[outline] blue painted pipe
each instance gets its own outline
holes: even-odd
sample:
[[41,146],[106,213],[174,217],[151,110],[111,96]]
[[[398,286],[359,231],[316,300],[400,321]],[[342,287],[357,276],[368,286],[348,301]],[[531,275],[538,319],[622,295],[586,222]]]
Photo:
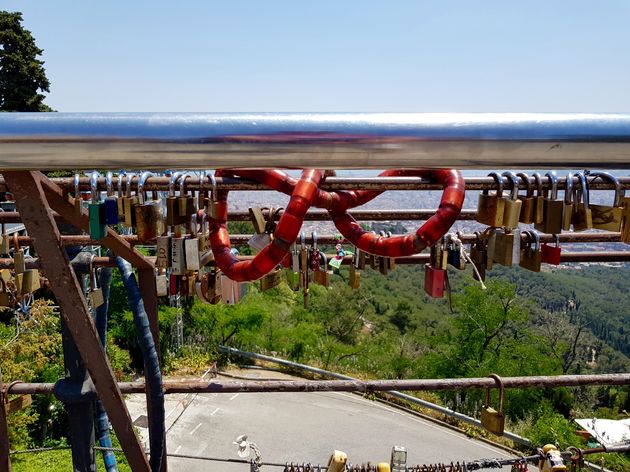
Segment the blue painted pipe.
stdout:
[[135,276],[129,263],[120,257],[116,257],[117,266],[121,274],[123,283],[127,292],[130,308],[133,314],[137,334],[144,361],[145,379],[148,388],[146,394],[150,396],[148,404],[150,409],[149,416],[151,420],[149,425],[150,459],[150,464],[152,472],[159,472],[165,443],[165,428],[164,397],[161,370],[156,348],[150,328],[149,321]]

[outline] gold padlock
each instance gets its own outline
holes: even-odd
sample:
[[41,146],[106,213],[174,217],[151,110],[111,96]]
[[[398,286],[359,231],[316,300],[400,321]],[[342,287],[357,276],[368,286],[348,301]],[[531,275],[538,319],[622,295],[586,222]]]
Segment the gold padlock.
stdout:
[[13,294],[9,290],[6,282],[4,278],[0,278],[0,306],[5,307],[13,307],[15,304],[15,298]]
[[41,287],[40,277],[37,269],[30,269],[22,273],[16,275],[16,286],[19,287],[19,293],[22,295],[27,295],[33,293]]
[[511,189],[510,198],[506,198],[504,204],[503,227],[510,230],[517,228],[519,223],[522,206],[522,202],[518,197],[518,192],[519,188],[518,177],[512,171],[507,171],[502,174],[502,176],[507,177],[511,184]]
[[573,174],[569,172],[566,177],[565,183],[564,198],[564,204],[563,219],[562,230],[570,230],[573,217]]
[[117,177],[116,181],[117,187],[117,205],[119,222],[123,222],[125,218],[124,215],[124,205],[123,182],[123,178],[126,174],[125,170],[120,170]]
[[545,174],[548,178],[550,183],[550,190],[545,193],[544,206],[544,218],[541,224],[535,224],[535,229],[544,233],[555,234],[560,234],[562,230],[564,206],[564,200],[558,199],[557,178],[555,171],[552,171]]
[[26,271],[24,250],[20,247],[18,239],[18,234],[16,231],[13,235],[13,250],[14,268],[16,275],[22,273]]
[[157,200],[146,201],[146,193],[144,187],[148,178],[154,175],[152,172],[143,172],[138,182],[138,193],[139,201],[134,207],[137,230],[138,240],[142,242],[151,242],[164,233],[164,226],[161,202]]
[[545,198],[543,190],[542,177],[539,173],[535,172],[533,176],[536,186],[536,195],[534,198],[534,224],[541,224],[544,220],[544,202]]
[[206,304],[216,304],[220,302],[222,294],[220,278],[218,272],[214,271],[210,272],[199,272],[198,275],[196,285],[196,294],[201,301]]
[[98,280],[99,275],[98,274],[97,269],[93,267],[93,263],[94,255],[90,259],[89,268],[90,288],[89,293],[89,297],[91,304],[92,309],[96,309],[104,304],[104,297],[102,289],[99,285]]
[[617,232],[621,231],[623,212],[622,202],[623,192],[618,179],[608,172],[597,171],[599,172],[590,172],[589,176],[595,176],[591,183],[598,178],[609,181],[614,184],[615,192],[613,206],[596,204],[590,204],[590,208],[592,213],[592,220],[593,228],[603,230]]
[[498,229],[494,232],[495,242],[493,257],[494,262],[506,266],[510,266],[519,264],[520,258],[520,245],[521,241],[520,234],[521,234],[520,229],[517,228],[512,231],[508,231],[507,229]]
[[268,210],[267,208],[251,207],[248,210],[250,216],[250,220],[254,227],[255,232],[260,235],[264,234],[266,228],[267,222],[264,215],[263,210]]
[[193,177],[193,174],[186,173],[180,176],[179,182],[180,188],[179,186],[178,209],[178,215],[183,219],[185,223],[189,223],[191,216],[196,212],[194,204],[195,204],[194,198],[192,194],[190,193],[187,194],[185,190],[185,183],[187,179]]
[[529,240],[521,250],[521,255],[519,265],[524,268],[536,272],[540,272],[541,269],[542,257],[540,245],[540,237],[536,231],[523,231],[522,233],[528,236]]
[[135,227],[136,223],[135,218],[136,217],[135,210],[135,206],[138,202],[138,195],[132,195],[132,191],[131,188],[134,175],[133,173],[126,174],[126,186],[125,197],[123,198],[124,214],[124,218],[125,226],[130,228]]
[[361,277],[361,273],[358,267],[359,261],[359,254],[357,254],[360,250],[356,247],[349,269],[349,285],[354,291],[360,288]]
[[492,374],[488,376],[493,379],[494,379],[499,389],[499,400],[498,411],[490,406],[490,387],[486,387],[486,397],[485,404],[481,411],[481,424],[486,430],[498,436],[502,436],[504,431],[505,419],[502,411],[504,395],[504,386],[500,377],[496,374]]
[[261,278],[261,286],[260,284],[261,291],[265,291],[277,286],[281,283],[283,279],[282,275],[283,275],[282,269],[277,268],[272,271]]
[[210,218],[216,218],[217,216],[219,202],[218,201],[218,189],[216,180],[215,176],[211,172],[207,176],[212,188],[208,191],[206,201],[206,211]]
[[491,194],[488,190],[484,190],[479,194],[476,220],[480,223],[493,227],[498,227],[502,226],[504,217],[504,210],[505,200],[501,198],[504,185],[504,178],[495,172],[488,175],[492,176],[495,180],[497,184],[497,191]]
[[2,237],[0,247],[0,254],[5,255],[9,255],[10,253],[10,238],[8,234],[7,235],[5,225],[3,222],[1,226],[2,230]]
[[177,196],[175,194],[175,186],[177,181],[181,175],[181,172],[175,172],[170,175],[168,190],[168,195],[166,198],[166,225],[171,228],[186,222],[185,218],[179,216],[179,205]]

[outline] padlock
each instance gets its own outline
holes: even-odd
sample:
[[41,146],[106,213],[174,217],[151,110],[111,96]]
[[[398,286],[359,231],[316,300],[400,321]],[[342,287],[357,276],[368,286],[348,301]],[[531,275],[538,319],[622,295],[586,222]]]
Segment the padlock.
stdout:
[[546,263],[553,265],[560,265],[561,261],[561,248],[559,242],[559,235],[555,235],[555,246],[551,246],[545,243],[542,244],[541,249],[541,262]]
[[291,266],[286,269],[285,274],[286,281],[290,288],[294,291],[299,291],[301,284],[300,259],[300,253],[295,242],[291,246]]
[[182,297],[187,297],[195,295],[195,285],[194,287],[195,280],[195,276],[189,273],[185,273],[185,274],[177,276],[178,280],[179,295]]
[[446,272],[442,255],[444,251],[438,246],[442,243],[437,243],[431,247],[431,262],[425,265],[424,290],[431,298],[443,298],[444,294]]
[[243,282],[237,282],[232,280],[224,274],[221,274],[220,278],[221,290],[221,296],[222,300],[225,304],[232,305],[237,303],[245,296],[247,289],[247,283]]
[[550,190],[545,192],[544,209],[544,219],[542,223],[535,225],[535,229],[544,233],[557,234],[561,233],[563,221],[564,200],[558,199],[557,178],[555,171],[545,173],[548,178],[550,183]]
[[327,270],[328,264],[327,256],[322,252],[318,251],[321,262],[321,267],[318,268],[318,270],[314,270],[314,282],[325,287],[329,287],[332,271]]
[[210,183],[211,187],[207,194],[208,196],[206,200],[206,211],[210,217],[216,219],[217,215],[218,207],[218,189],[216,180],[215,176],[211,173],[206,176]]
[[176,233],[171,239],[171,270],[173,274],[178,275],[183,275],[186,271],[185,239],[184,237],[178,236]]
[[185,239],[184,245],[185,247],[185,251],[186,269],[189,271],[196,271],[200,269],[200,255],[199,248],[197,213],[196,213],[191,216],[191,233],[189,238]]
[[138,195],[132,195],[132,183],[134,175],[133,173],[128,173],[130,174],[126,174],[126,182],[125,197],[123,198],[124,210],[125,222],[125,226],[131,228],[136,226],[136,219],[135,206],[138,202]]
[[472,262],[478,271],[473,271],[473,279],[478,280],[485,281],[485,278],[487,267],[488,258],[487,253],[487,238],[482,238],[480,232],[475,232],[476,240],[471,246],[470,257]]
[[511,231],[503,229],[498,229],[494,232],[495,242],[493,261],[504,266],[510,266],[519,264],[520,259],[521,239],[520,237],[521,231],[517,228]]
[[265,234],[266,222],[267,224],[263,211],[267,208],[251,207],[248,209],[249,213],[251,222],[254,227],[255,232],[260,235]]
[[200,210],[197,214],[197,218],[201,217],[201,231],[198,236],[199,242],[199,250],[202,254],[210,251],[211,255],[211,246],[210,242],[209,229],[208,216],[205,212]]
[[220,278],[218,273],[214,271],[209,272],[199,272],[196,283],[196,292],[197,296],[203,303],[210,304],[216,304],[220,302],[222,298]]
[[181,175],[179,179],[179,186],[178,209],[178,215],[183,219],[185,223],[188,223],[192,214],[196,212],[194,204],[195,204],[193,195],[190,193],[187,194],[185,190],[185,183],[187,179],[193,177],[193,174],[186,173]]
[[146,194],[144,187],[148,178],[153,176],[153,172],[143,172],[138,182],[138,190],[139,202],[134,208],[138,240],[142,242],[151,242],[164,233],[164,223],[163,219],[162,206],[160,201],[155,199],[150,201],[146,201]]
[[564,198],[563,222],[562,226],[562,230],[570,230],[573,217],[573,174],[569,172],[566,177],[565,183]]
[[178,275],[171,272],[169,276],[169,295],[172,296],[177,296],[179,292],[179,282]]
[[114,194],[113,187],[113,174],[110,170],[106,174],[106,197],[103,203],[104,209],[104,220],[106,225],[114,225],[118,223],[118,200]]
[[88,206],[89,222],[89,228],[90,238],[94,240],[99,240],[103,238],[107,235],[107,227],[105,223],[105,208],[103,204],[100,200],[100,193],[98,190],[98,178],[100,174],[96,171],[92,171],[90,179],[91,191],[91,201]]
[[486,430],[498,436],[502,436],[504,431],[505,419],[502,410],[503,406],[504,390],[503,382],[499,376],[495,374],[491,374],[489,377],[495,380],[499,388],[499,400],[498,411],[490,406],[490,387],[486,387],[486,397],[485,404],[482,408],[481,413],[481,424]]
[[6,281],[2,278],[0,278],[0,306],[5,307],[13,307],[16,301],[14,296],[12,292],[8,288]]
[[541,174],[537,172],[532,175],[534,179],[536,186],[536,194],[534,198],[534,224],[542,224],[544,220],[544,207],[545,195],[543,191],[543,186]]
[[[554,444],[546,444],[542,449],[538,449],[541,454],[541,459],[539,460],[538,467],[539,472],[566,472],[567,468],[564,463],[562,455],[558,449]],[[586,470],[592,470],[596,467],[590,468],[590,467]]]
[[171,266],[171,234],[167,234],[162,236],[158,236],[156,239],[156,267],[161,268],[167,268]]
[[592,210],[590,209],[589,198],[589,191],[586,177],[584,173],[580,172],[575,175],[580,183],[580,190],[574,187],[573,207],[572,222],[574,231],[583,231],[592,229],[593,225],[592,220]]
[[505,200],[501,198],[504,184],[504,178],[495,172],[488,175],[492,176],[497,184],[497,188],[496,192],[490,193],[487,189],[482,191],[479,196],[478,203],[476,220],[480,223],[485,224],[491,227],[500,227],[503,223]]
[[356,248],[351,261],[349,268],[349,286],[354,290],[360,289],[361,276],[361,272],[359,269],[359,252],[363,252]]
[[522,233],[526,235],[529,239],[521,250],[521,255],[519,265],[524,268],[536,272],[540,272],[542,259],[540,244],[540,237],[536,231],[523,231]]
[[15,276],[17,280],[19,277],[19,282],[15,283],[20,287],[19,293],[22,295],[27,295],[33,293],[38,290],[41,286],[39,271],[36,269],[29,269],[24,272]]
[[267,233],[258,234],[259,233],[252,235],[248,241],[248,245],[253,249],[259,252],[263,250],[267,246],[271,243],[271,238],[269,234]]
[[2,237],[1,235],[0,254],[3,255],[9,255],[10,253],[10,238],[8,234],[6,232],[6,228],[4,223],[1,224]]
[[80,177],[78,173],[75,173],[73,181],[74,183],[74,196],[73,202],[76,216],[82,216],[82,201],[80,189]]
[[283,272],[281,268],[276,268],[269,273],[262,277],[260,283],[260,287],[261,291],[266,291],[277,286],[282,283],[283,279]]
[[526,224],[534,224],[535,208],[535,201],[533,187],[527,174],[522,172],[517,174],[517,175],[522,181],[526,187],[526,195],[519,195],[518,197],[522,204],[520,212],[519,222]]
[[308,248],[306,245],[306,240],[304,231],[301,231],[300,236],[301,243],[300,252],[300,285],[303,291],[303,304],[304,308],[308,308],[309,298],[309,277],[308,273],[309,265],[309,257]]
[[592,213],[592,222],[593,228],[607,231],[620,232],[622,224],[623,212],[622,201],[623,193],[618,179],[608,172],[596,171],[598,172],[590,172],[589,175],[594,177],[591,183],[598,178],[610,182],[614,185],[615,192],[613,206],[596,204],[590,204],[590,208]]
[[13,250],[14,270],[16,275],[22,273],[26,271],[24,250],[19,246],[18,237],[18,233],[14,231],[13,236]]
[[623,242],[627,244],[630,243],[630,197],[626,197],[625,194],[622,197],[622,204],[623,210],[622,225],[621,238]]
[[181,172],[175,172],[170,175],[169,181],[168,194],[166,198],[166,226],[173,227],[185,223],[187,220],[179,215],[179,206],[178,199],[175,194],[175,186],[177,181],[181,175]]
[[94,256],[90,257],[89,270],[89,276],[90,282],[89,297],[91,304],[92,309],[94,310],[104,304],[104,298],[102,289],[98,282],[98,274],[97,269],[93,266],[93,262]]
[[504,199],[504,204],[503,227],[510,230],[517,228],[519,223],[522,206],[522,201],[518,198],[519,182],[517,175],[510,171],[507,171],[502,174],[503,177],[507,177],[511,184],[511,188],[510,197]]
[[461,240],[459,236],[454,238],[450,235],[448,235],[447,242],[447,261],[450,265],[459,270],[465,270],[465,258],[463,254],[463,246]]
[[118,221],[125,221],[124,206],[123,182],[127,172],[123,170],[119,170],[117,178],[117,203]]
[[158,297],[165,297],[169,295],[169,282],[168,278],[166,274],[157,274],[156,277],[156,293]]

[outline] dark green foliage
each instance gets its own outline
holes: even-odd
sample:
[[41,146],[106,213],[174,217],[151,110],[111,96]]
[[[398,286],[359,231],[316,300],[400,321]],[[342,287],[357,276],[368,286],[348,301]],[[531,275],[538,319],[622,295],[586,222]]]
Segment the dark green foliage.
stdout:
[[45,96],[39,92],[49,92],[50,83],[46,76],[43,66],[44,62],[36,58],[42,54],[43,50],[37,47],[31,33],[22,27],[22,13],[16,12],[0,11],[0,111],[21,112],[32,112],[53,111],[50,107],[43,103]]

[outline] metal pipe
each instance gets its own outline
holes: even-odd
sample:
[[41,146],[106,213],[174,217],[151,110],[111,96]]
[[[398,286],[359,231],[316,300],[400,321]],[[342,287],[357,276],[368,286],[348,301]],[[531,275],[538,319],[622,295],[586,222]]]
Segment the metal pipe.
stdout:
[[[294,392],[309,393],[322,391],[371,392],[395,390],[406,391],[445,391],[463,389],[474,389],[497,388],[493,379],[485,377],[479,378],[429,379],[383,380],[349,380],[353,378],[334,380],[311,380],[221,381],[217,380],[209,381],[191,380],[163,382],[164,394],[187,393],[229,393]],[[541,388],[616,385],[630,385],[630,373],[612,374],[539,376],[519,377],[502,377],[505,388]],[[12,394],[49,394],[53,392],[54,383],[16,383],[8,391]],[[121,393],[145,393],[145,382],[119,382],[119,386]]]
[[[323,189],[329,191],[352,190],[388,190],[403,191],[407,190],[428,191],[438,191],[443,189],[440,185],[418,177],[328,177],[319,185]],[[239,178],[223,177],[216,177],[217,186],[219,190],[239,191],[269,191],[270,189],[262,184],[256,183]],[[476,177],[466,177],[466,190],[487,190],[496,188],[496,181],[489,177]],[[143,189],[149,191],[168,191],[169,177],[154,176],[147,179]],[[74,178],[50,178],[54,183],[68,192],[74,192]],[[600,190],[614,190],[614,184],[603,180],[597,180],[589,184],[589,189]],[[186,179],[184,189],[193,191],[199,190],[202,185],[196,175]],[[81,191],[91,191],[90,177],[80,177],[79,182]],[[624,176],[617,176],[622,189],[626,190],[630,189],[630,177]],[[106,191],[106,178],[98,178],[98,190]],[[566,180],[561,178],[556,187],[561,190],[566,188]],[[137,191],[138,178],[133,177],[131,181],[131,189]],[[0,176],[0,191],[7,191],[4,179]],[[206,191],[211,190],[211,185],[205,180],[202,187]],[[543,179],[543,189],[548,189],[550,185],[547,179]],[[113,187],[118,188],[118,177],[113,177]],[[573,185],[579,187],[579,179],[573,178]],[[518,188],[525,189],[525,184],[521,181]],[[530,183],[534,185],[534,179],[530,176]],[[510,189],[510,183],[504,187]],[[597,161],[597,168],[601,167]]]
[[630,168],[630,114],[535,114],[497,113],[429,114],[397,113],[57,113],[5,113],[0,116],[0,169],[67,169],[88,168],[115,169],[126,168],[174,168],[199,169],[222,167],[299,168],[369,168],[412,167],[499,168],[508,165],[514,168],[581,168],[590,166],[596,160],[600,168]]

